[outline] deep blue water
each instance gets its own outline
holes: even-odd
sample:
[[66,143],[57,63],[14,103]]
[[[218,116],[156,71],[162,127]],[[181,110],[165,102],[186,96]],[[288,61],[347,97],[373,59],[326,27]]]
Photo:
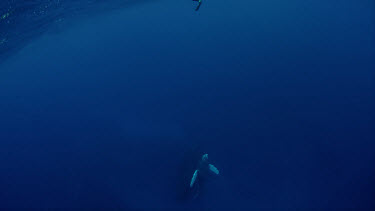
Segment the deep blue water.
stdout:
[[[39,210],[43,209],[92,210],[240,210],[375,210],[375,2],[371,0],[282,1],[270,0],[236,1],[204,0],[199,12],[194,11],[196,3],[189,0],[107,1],[33,1],[9,0],[0,2],[0,210]],[[183,197],[197,157],[208,152],[210,160],[220,171],[220,175],[204,186],[196,199]]]

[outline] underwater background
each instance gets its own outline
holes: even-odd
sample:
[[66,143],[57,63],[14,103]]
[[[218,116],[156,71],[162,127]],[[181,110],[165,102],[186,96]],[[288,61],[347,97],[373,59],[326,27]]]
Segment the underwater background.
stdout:
[[[289,0],[285,1],[269,0],[204,0],[198,12],[194,11],[197,3],[190,0],[96,0],[1,0],[0,5],[0,210],[42,210],[51,209],[74,210],[215,210],[375,210],[375,2],[371,0]],[[204,153],[208,153],[209,159],[220,171],[220,175],[205,185],[196,198],[184,197],[197,160]]]

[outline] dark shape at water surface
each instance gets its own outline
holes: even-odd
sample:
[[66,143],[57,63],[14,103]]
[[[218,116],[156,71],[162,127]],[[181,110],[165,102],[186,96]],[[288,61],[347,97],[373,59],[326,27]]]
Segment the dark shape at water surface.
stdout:
[[104,12],[131,6],[136,4],[143,3],[151,0],[112,0],[108,1],[90,0],[79,1],[69,0],[5,0],[0,2],[0,63],[13,54],[27,45],[32,40],[43,34],[51,28],[49,27],[66,24],[68,20],[85,17]]

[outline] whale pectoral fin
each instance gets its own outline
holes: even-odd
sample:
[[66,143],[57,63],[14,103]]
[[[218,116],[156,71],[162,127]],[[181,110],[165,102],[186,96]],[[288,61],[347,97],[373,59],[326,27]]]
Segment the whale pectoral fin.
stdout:
[[217,176],[219,174],[219,170],[214,166],[211,164],[209,164],[209,168],[211,172],[215,173]]
[[198,170],[195,170],[195,171],[191,180],[190,184],[190,188],[192,188],[196,180],[198,174]]

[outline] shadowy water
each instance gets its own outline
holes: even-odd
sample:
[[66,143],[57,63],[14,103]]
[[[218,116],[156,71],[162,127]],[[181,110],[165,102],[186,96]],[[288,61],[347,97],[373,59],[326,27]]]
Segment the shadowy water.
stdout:
[[[44,35],[22,43],[15,46],[25,46],[0,66],[0,209],[7,210],[75,209],[84,210],[110,209],[135,210],[213,210],[374,210],[375,170],[375,95],[375,27],[374,1],[337,1],[291,0],[286,2],[257,0],[229,2],[225,0],[205,0],[198,12],[194,11],[194,1],[179,1],[152,2],[114,11],[112,6],[104,7],[108,13],[75,18],[57,33],[42,33],[53,26],[40,19],[41,30],[32,26],[27,33]],[[208,153],[210,160],[220,171],[219,177],[206,185],[197,199],[191,200],[187,186],[201,153]],[[46,15],[51,20],[70,15],[57,9],[57,13]],[[70,3],[66,11],[82,11],[82,5]]]
[[5,0],[0,2],[0,63],[10,56],[17,52],[34,39],[45,33],[53,27],[54,30],[60,30],[78,19],[81,19],[111,11],[121,9],[151,1],[149,0],[113,0],[109,1],[89,0],[80,1],[66,0]]

